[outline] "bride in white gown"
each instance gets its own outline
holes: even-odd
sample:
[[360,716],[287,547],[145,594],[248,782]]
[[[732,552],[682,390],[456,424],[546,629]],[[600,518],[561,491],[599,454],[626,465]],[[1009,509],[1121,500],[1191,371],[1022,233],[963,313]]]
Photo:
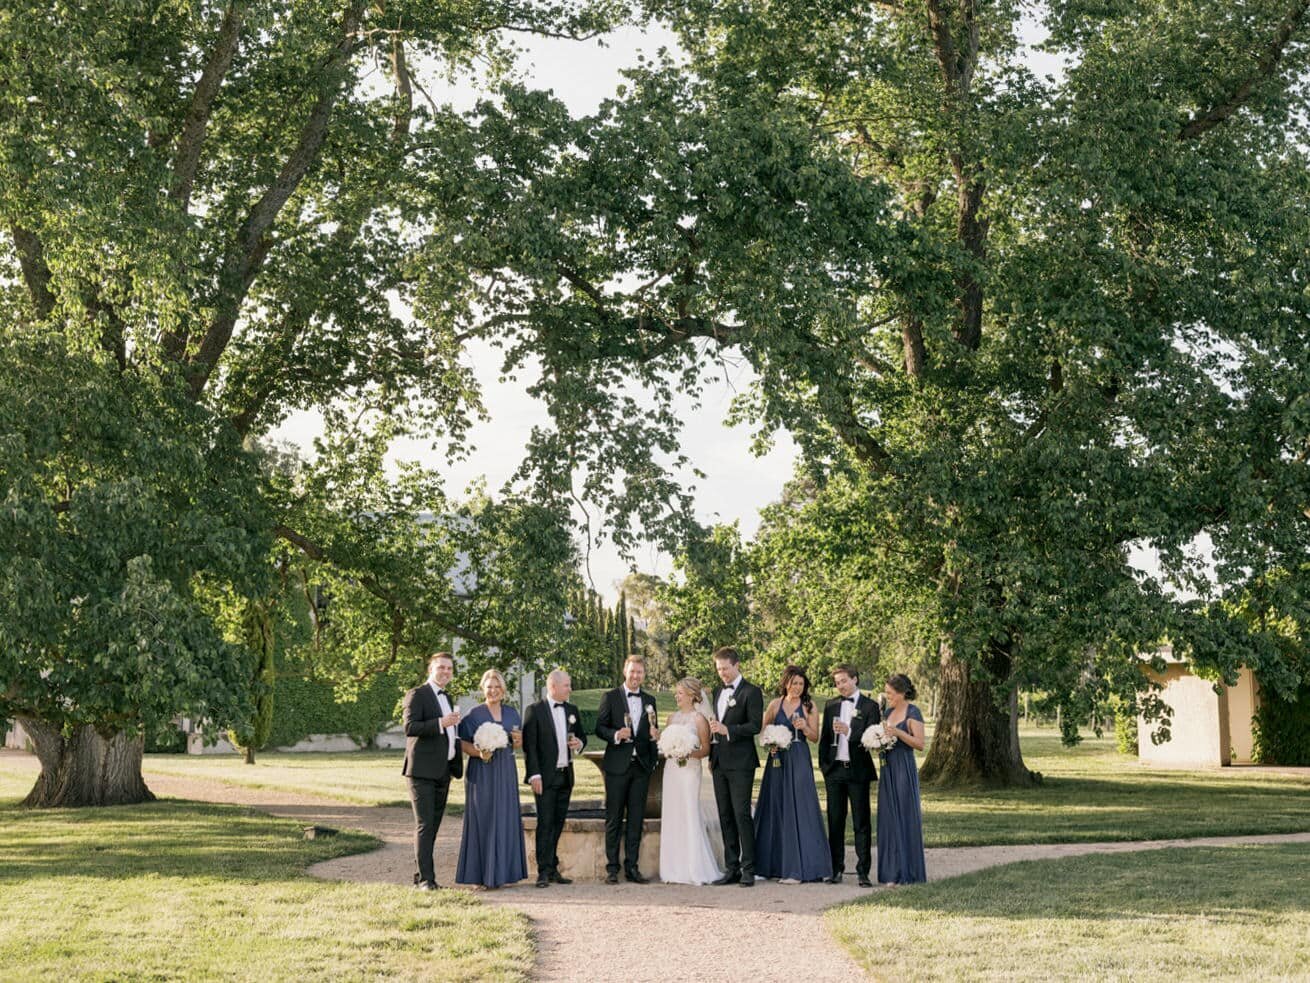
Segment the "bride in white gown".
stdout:
[[724,850],[711,783],[705,780],[703,760],[709,756],[710,736],[705,698],[699,680],[688,678],[680,681],[674,689],[679,709],[669,716],[666,726],[678,724],[688,727],[698,736],[699,747],[683,767],[672,761],[666,762],[663,772],[659,875],[663,882],[691,884],[707,884],[723,876],[721,862]]

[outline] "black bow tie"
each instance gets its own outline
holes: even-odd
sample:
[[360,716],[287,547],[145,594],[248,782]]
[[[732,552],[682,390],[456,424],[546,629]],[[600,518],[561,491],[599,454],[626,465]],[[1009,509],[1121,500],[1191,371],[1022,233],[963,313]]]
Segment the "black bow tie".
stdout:
[[858,701],[858,697],[849,697],[843,698],[843,702],[850,702],[854,703]]
[[552,709],[563,709],[566,704],[560,703],[552,703],[551,705]]
[[445,691],[439,688],[436,691],[436,696],[439,697],[445,695]]

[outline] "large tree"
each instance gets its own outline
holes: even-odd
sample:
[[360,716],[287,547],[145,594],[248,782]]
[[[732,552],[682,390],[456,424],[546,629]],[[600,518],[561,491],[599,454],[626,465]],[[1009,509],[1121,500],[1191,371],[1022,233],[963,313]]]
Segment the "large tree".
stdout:
[[[44,768],[31,802],[69,805],[141,799],[140,734],[178,712],[239,724],[248,710],[253,655],[216,633],[213,597],[231,589],[258,600],[276,557],[270,538],[337,589],[367,592],[382,634],[410,642],[436,631],[459,635],[477,650],[529,658],[542,631],[557,633],[563,609],[558,568],[573,561],[565,511],[548,499],[451,503],[436,475],[392,468],[386,452],[399,435],[459,446],[479,403],[460,335],[440,305],[420,303],[414,292],[416,243],[439,244],[461,233],[420,209],[433,159],[444,146],[466,143],[467,123],[428,94],[453,78],[471,84],[513,61],[506,39],[522,31],[581,38],[609,23],[612,3],[481,0],[453,5],[401,0],[196,0],[166,5],[117,0],[92,5],[19,1],[0,13],[0,318],[13,338],[0,388],[7,427],[0,476],[5,509],[5,625],[0,640],[0,714],[25,721]],[[298,409],[323,413],[326,434],[311,459],[282,477],[258,466],[249,449]],[[70,373],[68,393],[51,384],[45,358]]]
[[[571,120],[550,97],[514,89],[485,107],[468,158],[481,163],[479,181],[443,188],[471,230],[442,260],[488,288],[479,330],[508,334],[511,362],[543,365],[540,389],[553,411],[552,440],[578,442],[636,416],[676,446],[666,393],[679,386],[693,394],[718,358],[745,357],[760,378],[737,415],[795,435],[818,493],[813,562],[827,560],[878,598],[863,617],[897,617],[936,638],[940,694],[938,729],[922,770],[927,780],[1029,783],[1016,731],[1015,694],[1025,684],[1065,694],[1136,692],[1143,684],[1137,656],[1164,641],[1227,677],[1244,661],[1276,675],[1285,667],[1272,638],[1232,606],[1258,585],[1276,610],[1304,610],[1307,565],[1306,244],[1310,223],[1305,73],[1310,23],[1305,0],[1132,0],[1107,6],[894,0],[887,3],[683,0],[650,5],[676,29],[685,57],[660,57],[631,71],[625,92],[587,119]],[[640,501],[668,500],[668,475],[653,458]],[[1050,77],[1031,70],[1026,35],[1062,66]],[[1129,561],[1137,548],[1155,552],[1159,570],[1144,571]]]

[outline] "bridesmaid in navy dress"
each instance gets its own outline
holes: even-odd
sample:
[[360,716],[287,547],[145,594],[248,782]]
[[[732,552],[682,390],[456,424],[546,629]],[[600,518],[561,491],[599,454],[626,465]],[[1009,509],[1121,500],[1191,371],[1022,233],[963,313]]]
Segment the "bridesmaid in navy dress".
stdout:
[[[507,690],[503,678],[497,670],[489,669],[482,677],[480,685],[485,702],[472,709],[459,723],[459,736],[467,759],[465,777],[466,798],[461,842],[455,882],[494,889],[527,878],[527,868],[514,749],[522,746],[521,720],[517,710],[502,703]],[[473,739],[478,728],[489,721],[502,725],[510,738],[510,746],[494,752],[489,761],[483,761]]]
[[917,695],[911,680],[903,674],[894,674],[888,679],[884,692],[886,707],[883,720],[899,740],[886,753],[879,775],[876,834],[878,882],[885,884],[905,884],[926,882],[927,878],[923,842],[919,779],[914,752],[925,747],[925,731],[923,718],[917,706],[910,702]]
[[809,679],[798,666],[788,666],[783,674],[779,697],[769,704],[763,718],[766,723],[787,726],[793,729],[793,740],[787,749],[766,760],[754,818],[755,832],[756,876],[779,879],[783,883],[819,881],[832,875],[832,865],[826,830],[820,808],[809,742],[818,740],[820,717],[809,694]]

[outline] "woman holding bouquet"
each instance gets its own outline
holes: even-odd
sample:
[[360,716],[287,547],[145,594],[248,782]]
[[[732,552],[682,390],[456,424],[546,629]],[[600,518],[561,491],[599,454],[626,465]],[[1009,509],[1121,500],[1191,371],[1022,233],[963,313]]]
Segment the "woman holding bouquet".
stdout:
[[917,695],[911,680],[903,674],[893,674],[887,681],[884,692],[886,711],[884,718],[885,729],[897,740],[885,753],[878,786],[877,831],[877,862],[878,882],[885,884],[924,883],[927,879],[923,844],[919,781],[914,751],[925,748],[925,731],[923,718],[918,708],[911,702]]
[[818,740],[820,719],[810,694],[810,680],[799,666],[788,666],[784,671],[777,698],[765,709],[765,724],[789,727],[792,732],[792,740],[786,748],[772,751],[766,761],[754,817],[757,876],[780,879],[781,884],[824,880],[833,872],[826,831],[819,803],[809,742]]
[[705,789],[702,761],[710,752],[710,734],[701,684],[696,678],[681,679],[674,689],[678,710],[670,714],[661,732],[660,749],[667,759],[663,771],[661,829],[659,867],[661,880],[667,883],[709,884],[723,876],[720,860],[723,851],[717,816],[717,806],[702,794]]
[[506,689],[505,680],[496,669],[488,669],[479,682],[485,701],[471,710],[460,722],[459,733],[462,749],[468,757],[465,779],[466,798],[456,883],[495,888],[527,878],[527,866],[514,749],[522,746],[521,719],[513,707],[503,705]]

